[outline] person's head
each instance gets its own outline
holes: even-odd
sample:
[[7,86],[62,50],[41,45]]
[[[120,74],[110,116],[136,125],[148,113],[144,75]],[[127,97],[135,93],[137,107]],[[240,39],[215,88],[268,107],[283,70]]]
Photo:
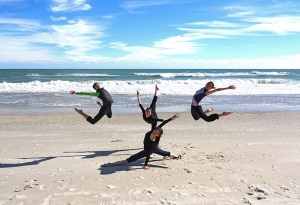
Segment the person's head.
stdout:
[[157,138],[161,137],[161,136],[163,133],[163,129],[160,127],[158,127],[154,130],[153,130],[152,134]]
[[214,87],[214,83],[212,81],[208,81],[210,82],[206,83],[205,87],[208,91],[209,90],[216,88]]
[[100,84],[97,82],[96,81],[93,85],[93,88],[96,90],[100,89]]
[[147,117],[151,116],[152,112],[152,110],[149,106],[145,111],[145,113],[146,117]]

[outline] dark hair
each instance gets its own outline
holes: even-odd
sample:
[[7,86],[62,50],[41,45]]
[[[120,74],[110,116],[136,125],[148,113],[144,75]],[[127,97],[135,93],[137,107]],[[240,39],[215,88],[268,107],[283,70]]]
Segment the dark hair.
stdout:
[[163,133],[163,129],[160,127],[155,128],[158,130],[159,130],[160,134],[159,135],[156,139],[155,141],[156,145],[154,146],[158,147],[159,146],[159,142],[161,137]]
[[145,109],[147,110],[151,110],[152,112],[152,108],[148,107],[148,108]]
[[95,89],[95,86],[100,83],[96,82],[93,84],[93,88]]
[[160,133],[158,137],[162,137],[161,136],[163,133],[163,129],[160,127],[155,128],[158,130],[159,130]]
[[210,81],[206,84],[211,83],[212,84],[212,88],[215,88],[214,83],[211,81]]

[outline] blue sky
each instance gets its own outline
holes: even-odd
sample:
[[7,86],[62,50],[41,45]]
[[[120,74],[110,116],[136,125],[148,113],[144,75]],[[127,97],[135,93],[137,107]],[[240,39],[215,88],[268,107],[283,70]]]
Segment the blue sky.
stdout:
[[281,0],[226,0],[222,1],[200,0],[91,0],[0,0],[0,68],[209,68],[300,68],[300,0],[285,1]]

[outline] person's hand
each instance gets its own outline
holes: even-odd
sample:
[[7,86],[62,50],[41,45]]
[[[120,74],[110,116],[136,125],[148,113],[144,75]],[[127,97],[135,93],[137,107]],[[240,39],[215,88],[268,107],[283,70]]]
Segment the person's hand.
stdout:
[[76,94],[76,92],[74,91],[70,91],[70,94]]
[[137,89],[137,95],[139,98],[140,93]]
[[180,114],[178,113],[171,117],[172,120],[176,120],[175,119],[180,117]]
[[231,85],[227,88],[230,89],[235,89],[236,88],[235,85]]
[[102,106],[101,102],[97,101],[96,103],[100,106],[102,107],[103,105]]
[[145,170],[148,170],[150,168],[147,166],[143,166],[144,171]]

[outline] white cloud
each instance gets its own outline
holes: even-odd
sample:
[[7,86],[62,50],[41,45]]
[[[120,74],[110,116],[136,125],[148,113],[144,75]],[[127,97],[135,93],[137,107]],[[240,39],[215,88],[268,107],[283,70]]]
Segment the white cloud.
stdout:
[[28,19],[6,18],[0,18],[0,30],[13,31],[34,31],[43,27],[38,21]]
[[291,33],[300,32],[300,16],[281,16],[277,17],[269,17],[263,18],[265,17],[257,18],[253,18],[247,21],[252,22],[255,24],[245,29],[245,30],[250,31],[267,31],[276,33],[282,35],[286,35]]
[[165,56],[189,54],[197,52],[202,46],[192,41],[198,39],[201,37],[196,35],[190,34],[186,34],[184,35],[171,37],[154,42],[153,46],[149,47],[145,46],[127,46],[126,44],[119,42],[113,42],[110,47],[116,49],[129,53],[129,54],[125,55],[122,59],[137,59],[135,60],[142,59],[161,59],[165,57]]
[[111,15],[105,15],[107,16],[102,16],[102,18],[107,19],[111,19],[115,17]]
[[137,9],[142,7],[157,6],[163,5],[174,4],[189,3],[189,0],[129,0],[131,1],[126,1],[121,4],[120,7],[128,11],[128,12],[132,12]]
[[79,61],[83,59],[104,59],[100,56],[98,56],[88,53],[100,47],[101,42],[100,40],[104,34],[103,32],[104,28],[98,25],[94,25],[83,20],[79,20],[65,25],[57,25],[43,26],[34,21],[30,21],[17,19],[0,19],[0,22],[6,22],[7,24],[11,23],[17,27],[26,28],[30,26],[30,31],[35,27],[36,29],[33,35],[32,32],[25,33],[23,32],[19,33],[17,32],[13,35],[10,33],[3,32],[0,36],[1,46],[1,61],[10,60],[15,59],[21,61],[27,59],[37,60],[64,59],[71,59],[75,61]]
[[87,1],[85,0],[52,0],[54,4],[55,5],[50,8],[53,12],[71,11],[88,10],[92,9],[90,5],[85,3]]
[[68,18],[64,16],[60,17],[54,17],[50,16],[50,19],[53,21],[64,21]]
[[192,26],[201,26],[214,27],[229,28],[233,28],[240,27],[235,23],[230,22],[218,21],[209,21],[207,22],[196,22],[188,23],[185,25]]
[[21,2],[24,0],[0,0],[0,5],[2,4],[6,5],[5,4],[9,5],[13,5]]

